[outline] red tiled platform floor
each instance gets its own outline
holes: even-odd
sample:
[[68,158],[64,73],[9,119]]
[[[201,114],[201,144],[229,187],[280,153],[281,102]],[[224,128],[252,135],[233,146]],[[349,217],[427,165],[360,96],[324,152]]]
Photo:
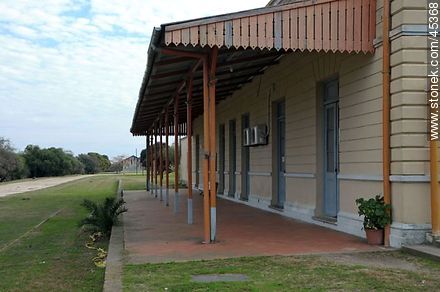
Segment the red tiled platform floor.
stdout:
[[214,244],[202,244],[203,230],[202,196],[196,193],[194,197],[194,225],[187,225],[187,190],[181,190],[179,212],[174,214],[172,190],[170,193],[170,206],[165,208],[164,203],[143,191],[124,191],[124,198],[127,203],[128,212],[124,214],[124,228],[125,252],[127,263],[163,262],[248,256],[275,255],[286,255],[310,253],[343,252],[364,251],[379,249],[368,245],[362,239],[326,228],[292,219],[280,215],[219,198],[217,206],[217,236],[218,242]]

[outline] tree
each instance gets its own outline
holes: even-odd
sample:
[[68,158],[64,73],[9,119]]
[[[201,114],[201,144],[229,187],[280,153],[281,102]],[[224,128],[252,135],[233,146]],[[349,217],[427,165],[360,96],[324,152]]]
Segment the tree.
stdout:
[[140,154],[140,160],[141,166],[145,168],[146,166],[146,149],[143,149]]
[[92,174],[97,173],[101,171],[99,159],[94,155],[85,154],[81,154],[77,156],[79,160],[84,166],[84,172],[87,174]]
[[29,169],[31,177],[60,176],[71,174],[78,174],[83,173],[83,164],[76,158],[75,158],[71,152],[67,152],[60,148],[50,147],[52,148],[41,148],[35,145],[28,145],[25,149],[23,156]]
[[118,155],[112,159],[111,165],[109,169],[110,172],[114,172],[118,173],[122,171],[123,167],[122,162],[125,158],[127,156],[123,155]]
[[111,163],[107,155],[102,155],[98,153],[94,152],[89,152],[88,155],[92,157],[95,157],[98,161],[100,171],[107,171],[111,165]]
[[25,163],[23,158],[19,155],[14,152],[14,148],[11,145],[9,140],[0,136],[0,181],[4,181],[23,178],[27,176],[28,171]]

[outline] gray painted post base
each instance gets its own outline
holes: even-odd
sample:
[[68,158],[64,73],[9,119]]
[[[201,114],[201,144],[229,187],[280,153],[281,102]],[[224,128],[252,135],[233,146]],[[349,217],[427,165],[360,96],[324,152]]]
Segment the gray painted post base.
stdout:
[[170,189],[166,188],[165,195],[165,205],[168,206],[169,206],[169,190]]
[[193,200],[188,198],[187,202],[188,206],[187,205],[188,215],[188,224],[193,224]]
[[174,197],[174,212],[177,213],[178,213],[179,209],[179,193],[177,192],[175,192]]
[[216,237],[216,207],[211,207],[210,211],[211,225],[211,235],[210,233],[211,238],[211,242],[214,242]]

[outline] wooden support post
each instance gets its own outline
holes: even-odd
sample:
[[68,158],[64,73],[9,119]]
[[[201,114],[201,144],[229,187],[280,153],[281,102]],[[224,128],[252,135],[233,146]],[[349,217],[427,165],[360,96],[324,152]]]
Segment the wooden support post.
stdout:
[[154,145],[153,150],[154,148],[154,160],[153,158],[154,169],[155,195],[156,199],[158,196],[158,192],[157,175],[158,175],[157,162],[157,126],[155,123],[154,130]]
[[440,199],[438,179],[438,142],[433,139],[430,143],[430,170],[431,180],[430,184],[431,188],[431,213],[432,233],[433,238],[440,238]]
[[203,66],[203,122],[204,126],[203,137],[203,197],[204,202],[203,206],[204,210],[204,242],[209,244],[210,240],[210,226],[211,228],[210,219],[210,209],[209,186],[209,163],[210,149],[209,145],[210,141],[209,136],[210,132],[209,123],[209,90],[208,86],[209,82],[209,70],[208,59],[204,57]]
[[165,162],[166,180],[166,192],[165,196],[166,206],[169,206],[169,119],[168,110],[166,110],[165,117],[165,145],[166,143],[165,150]]
[[215,243],[216,235],[216,197],[217,193],[216,186],[216,107],[216,73],[217,61],[218,49],[215,45],[211,50],[209,57],[210,66],[209,73],[209,139],[210,137],[209,146],[210,158],[209,162],[210,180],[209,184],[210,186],[209,192],[210,200],[210,241]]
[[177,213],[179,209],[179,175],[178,171],[179,163],[179,159],[178,155],[179,151],[178,131],[179,129],[178,125],[179,123],[178,119],[179,101],[179,97],[177,94],[174,100],[174,154],[174,192],[175,190],[174,199],[174,209],[175,213]]
[[150,173],[149,177],[150,183],[150,194],[153,195],[154,182],[153,179],[154,170],[153,169],[153,149],[154,151],[153,142],[153,135],[151,131],[150,136],[150,148],[149,153],[150,157],[149,162]]
[[187,83],[187,142],[187,172],[188,198],[187,209],[188,213],[187,217],[188,221],[188,224],[193,224],[193,215],[192,182],[192,103],[192,99],[193,79],[191,75]]
[[146,141],[145,158],[146,178],[146,190],[147,192],[150,191],[150,185],[149,181],[150,171],[149,164],[150,160],[149,153],[150,148],[149,145],[149,135],[147,132],[146,137]]
[[[382,24],[383,28],[383,40],[382,44],[383,48],[383,69],[382,73],[383,93],[382,117],[383,129],[382,131],[383,135],[383,146],[382,144],[383,152],[383,190],[384,202],[387,204],[391,204],[391,195],[390,168],[391,162],[390,139],[390,110],[391,106],[390,91],[390,40],[389,36],[390,26],[390,0],[383,0],[383,20]],[[390,246],[390,225],[388,224],[384,230],[384,246]]]
[[163,148],[163,137],[162,139],[163,133],[163,124],[162,117],[160,117],[159,128],[159,144],[160,142],[159,149],[159,172],[160,196],[160,201],[163,201]]

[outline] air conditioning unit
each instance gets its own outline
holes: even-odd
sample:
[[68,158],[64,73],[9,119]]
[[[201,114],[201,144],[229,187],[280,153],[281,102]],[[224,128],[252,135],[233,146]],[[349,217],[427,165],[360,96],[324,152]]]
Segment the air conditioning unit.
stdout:
[[245,128],[243,131],[243,146],[251,146],[251,142],[252,140],[251,136],[252,130],[251,128]]
[[267,130],[267,126],[264,124],[260,124],[251,128],[251,144],[252,146],[265,145],[268,143]]

